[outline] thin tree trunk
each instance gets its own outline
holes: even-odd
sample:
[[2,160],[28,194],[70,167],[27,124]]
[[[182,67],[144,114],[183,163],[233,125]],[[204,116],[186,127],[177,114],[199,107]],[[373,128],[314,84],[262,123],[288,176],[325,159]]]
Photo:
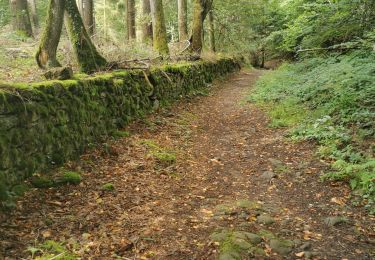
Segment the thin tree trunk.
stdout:
[[179,37],[179,42],[184,41],[188,39],[187,17],[187,0],[178,0],[178,19]]
[[39,48],[36,54],[36,59],[39,67],[42,68],[57,67],[61,66],[56,57],[56,53],[57,49],[60,39],[62,28],[64,16],[65,0],[50,0],[46,23],[42,37],[40,43]]
[[163,8],[163,4],[162,0],[151,0],[151,7],[153,19],[153,30],[154,34],[153,41],[154,49],[162,55],[169,55],[169,50],[168,45],[166,28]]
[[76,58],[82,72],[89,73],[99,70],[107,65],[107,61],[101,56],[92,42],[84,26],[82,18],[79,13],[75,0],[65,0],[65,21],[67,30],[71,43],[73,47]]
[[127,0],[127,36],[128,40],[134,40],[136,39],[136,35],[135,18],[135,0]]
[[214,19],[214,15],[213,10],[211,10],[208,15],[209,15],[209,33],[210,49],[212,52],[216,52],[215,36]]
[[37,12],[36,4],[36,0],[28,0],[28,2],[30,7],[31,17],[33,22],[34,28],[39,28],[39,20]]
[[191,49],[194,52],[200,53],[202,51],[203,43],[202,37],[203,29],[203,18],[202,20],[203,11],[202,0],[194,0],[194,4],[193,8],[194,8],[193,14],[192,35]]
[[212,9],[213,0],[193,0],[194,4],[192,32],[192,35],[190,39],[191,44],[190,49],[192,52],[201,53],[201,52],[203,48],[203,25],[204,21],[207,16],[208,12]]
[[143,14],[142,21],[143,21],[142,28],[142,42],[145,43],[152,42],[153,34],[152,24],[151,17],[151,11],[150,0],[142,0],[142,16]]
[[94,33],[94,26],[95,28],[94,19],[94,4],[93,0],[81,0],[83,3],[83,9],[82,14],[83,12],[83,18],[86,29],[89,35],[92,36]]
[[12,21],[13,29],[20,32],[24,33],[26,36],[31,37],[33,36],[31,22],[28,7],[27,0],[10,0],[12,15]]

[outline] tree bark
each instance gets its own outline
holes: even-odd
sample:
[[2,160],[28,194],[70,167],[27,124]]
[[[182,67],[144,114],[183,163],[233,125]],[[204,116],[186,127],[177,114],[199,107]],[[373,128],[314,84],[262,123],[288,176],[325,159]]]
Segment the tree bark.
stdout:
[[169,50],[168,45],[166,28],[163,8],[163,4],[162,0],[151,0],[151,7],[153,19],[153,31],[154,33],[153,38],[153,42],[154,48],[159,54],[164,55],[169,55]]
[[188,38],[187,18],[187,0],[178,0],[178,19],[179,37],[179,41],[186,41]]
[[20,32],[24,33],[26,36],[31,37],[33,36],[31,22],[28,7],[27,0],[10,0],[11,9],[12,13],[12,21],[13,29]]
[[216,52],[215,35],[214,19],[214,15],[213,10],[211,10],[208,15],[209,17],[209,33],[210,49],[212,52]]
[[204,21],[212,7],[213,1],[214,0],[194,0],[193,22],[192,29],[192,35],[190,39],[191,44],[190,48],[192,52],[201,53],[201,52],[203,48],[203,25]]
[[82,14],[85,26],[87,31],[90,36],[93,36],[94,32],[95,25],[94,22],[94,4],[93,0],[81,0],[83,3],[83,9]]
[[142,21],[143,21],[142,28],[142,41],[143,43],[147,43],[152,42],[153,37],[153,33],[151,17],[151,9],[150,0],[142,0],[142,16],[143,14]]
[[82,18],[80,14],[77,6],[75,0],[65,0],[65,22],[67,30],[71,43],[73,47],[75,56],[82,72],[89,73],[97,71],[103,68],[107,65],[107,61],[101,56],[92,42],[84,26]]
[[127,36],[128,40],[135,40],[136,38],[136,34],[135,17],[136,12],[135,7],[135,0],[127,0]]
[[44,30],[40,43],[39,48],[36,54],[36,60],[40,68],[44,68],[57,67],[61,66],[56,57],[56,53],[57,49],[60,39],[62,28],[64,16],[65,4],[65,0],[50,0],[47,16],[46,24]]
[[33,22],[34,28],[39,28],[39,20],[37,12],[36,4],[36,0],[28,0],[29,6],[30,7],[31,17]]

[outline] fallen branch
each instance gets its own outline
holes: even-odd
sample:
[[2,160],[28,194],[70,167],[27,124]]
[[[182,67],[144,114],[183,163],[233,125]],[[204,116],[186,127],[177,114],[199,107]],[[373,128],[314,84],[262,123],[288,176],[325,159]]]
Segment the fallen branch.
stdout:
[[330,46],[332,47],[322,48],[316,48],[306,49],[298,50],[297,53],[304,52],[323,51],[326,50],[346,50],[357,49],[360,47],[356,46],[347,47],[343,46]]

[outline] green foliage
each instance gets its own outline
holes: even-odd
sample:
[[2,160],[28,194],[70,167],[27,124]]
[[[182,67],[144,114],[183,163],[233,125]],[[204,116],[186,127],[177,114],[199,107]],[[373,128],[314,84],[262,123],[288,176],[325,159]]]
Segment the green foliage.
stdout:
[[116,138],[125,138],[130,137],[131,134],[127,131],[126,131],[116,130],[118,131],[114,131],[112,134],[113,137]]
[[36,247],[28,247],[27,249],[31,254],[31,258],[37,260],[48,260],[52,259],[63,260],[75,260],[79,258],[67,250],[64,244],[52,240],[48,240]]
[[336,172],[328,174],[323,178],[332,180],[345,179],[349,181],[353,189],[359,190],[365,200],[370,211],[374,213],[374,166],[375,112],[375,65],[374,61],[375,53],[367,51],[355,51],[348,54],[339,56],[330,56],[323,58],[311,58],[295,64],[285,64],[276,71],[266,74],[259,82],[255,93],[251,96],[252,100],[264,104],[272,119],[271,126],[294,126],[290,133],[292,139],[315,140],[320,146],[318,153],[324,158],[334,161],[333,168]]

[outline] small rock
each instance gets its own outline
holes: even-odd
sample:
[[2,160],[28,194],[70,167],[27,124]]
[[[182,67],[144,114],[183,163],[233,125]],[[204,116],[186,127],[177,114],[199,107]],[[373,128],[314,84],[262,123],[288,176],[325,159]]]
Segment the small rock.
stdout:
[[266,172],[262,172],[264,173],[259,177],[266,180],[271,180],[272,178],[276,178],[277,176],[277,174],[273,172],[267,171]]
[[257,234],[249,233],[246,232],[246,235],[248,239],[251,243],[251,244],[256,245],[260,244],[262,242],[262,238],[258,235]]
[[270,216],[265,214],[266,215],[261,215],[257,218],[257,222],[261,224],[268,225],[272,224],[276,221]]
[[268,160],[272,165],[276,167],[279,166],[284,165],[282,164],[284,163],[279,160],[273,158],[269,158]]
[[299,248],[304,251],[306,251],[310,249],[311,249],[312,245],[310,242],[305,242],[307,243],[302,244]]
[[281,241],[277,239],[271,239],[270,242],[270,246],[273,251],[281,255],[285,255],[289,254],[292,250],[291,246],[292,242],[289,243],[289,241]]
[[280,224],[283,226],[285,226],[291,223],[293,221],[290,219],[286,219],[282,220]]
[[329,226],[336,226],[340,224],[347,223],[349,222],[347,218],[338,216],[334,217],[327,217],[324,221],[325,224]]

